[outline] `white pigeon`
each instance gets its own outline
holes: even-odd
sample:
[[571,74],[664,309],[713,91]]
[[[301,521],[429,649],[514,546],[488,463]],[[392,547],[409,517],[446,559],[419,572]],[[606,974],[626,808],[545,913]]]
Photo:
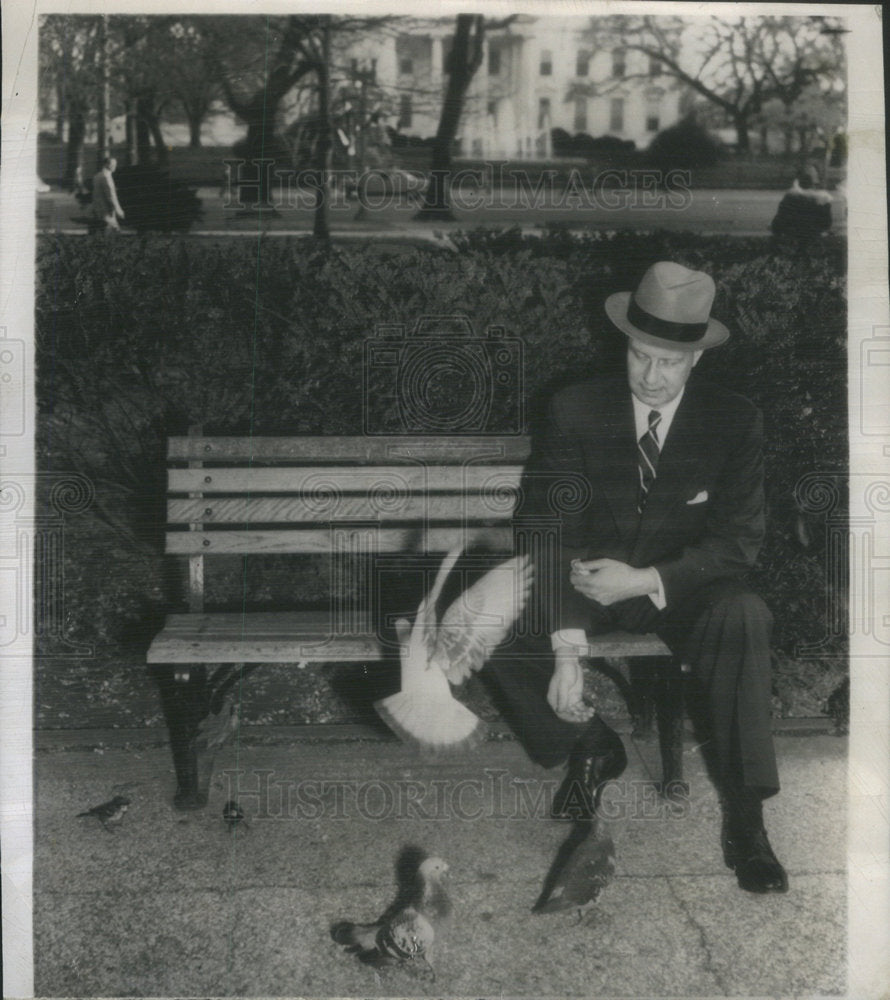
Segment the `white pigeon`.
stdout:
[[482,738],[486,728],[477,716],[453,697],[449,682],[457,684],[481,668],[508,633],[527,601],[532,581],[531,559],[526,555],[515,557],[492,569],[465,591],[451,604],[437,625],[435,608],[446,579],[463,551],[459,548],[450,551],[443,561],[430,592],[421,603],[412,627],[405,618],[396,621],[401,663],[401,691],[375,703],[375,708],[387,724],[402,738],[430,749],[462,748]]

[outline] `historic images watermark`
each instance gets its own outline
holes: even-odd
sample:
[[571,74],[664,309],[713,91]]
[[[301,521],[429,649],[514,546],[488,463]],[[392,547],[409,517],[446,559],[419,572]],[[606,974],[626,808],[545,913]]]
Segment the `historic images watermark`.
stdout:
[[[485,820],[531,820],[548,818],[559,781],[520,778],[501,768],[485,768],[482,777],[416,779],[386,779],[296,778],[267,769],[228,769],[221,772],[226,800],[237,800],[252,820],[403,820],[475,822]],[[673,782],[660,794],[656,783],[643,779],[617,779],[603,785],[599,807],[600,818],[610,821],[642,820],[660,822],[693,815],[718,814],[716,801],[692,795],[686,782]],[[578,809],[584,806],[584,790],[579,786],[576,791]],[[567,808],[574,802],[570,788]]]
[[[497,211],[538,209],[575,210],[582,208],[682,211],[692,205],[692,179],[690,170],[645,168],[584,171],[576,167],[563,171],[550,168],[535,172],[494,160],[479,167],[457,169],[447,175],[452,209],[468,211],[483,209]],[[416,171],[400,170],[327,170],[323,181],[319,170],[282,167],[270,158],[224,160],[225,176],[222,188],[223,208],[238,210],[261,208],[280,210],[313,208],[322,196],[330,209],[356,205],[369,212],[420,206],[427,188],[436,178]]]

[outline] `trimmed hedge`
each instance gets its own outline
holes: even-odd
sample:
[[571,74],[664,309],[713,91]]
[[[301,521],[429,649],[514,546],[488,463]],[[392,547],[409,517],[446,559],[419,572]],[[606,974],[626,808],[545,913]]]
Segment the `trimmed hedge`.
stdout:
[[[777,616],[776,648],[792,657],[797,643],[820,639],[831,594],[821,525],[809,523],[793,504],[794,486],[808,472],[844,473],[847,467],[845,244],[828,238],[809,252],[783,256],[767,239],[732,239],[668,233],[525,237],[518,232],[475,231],[457,236],[458,253],[415,248],[397,254],[369,245],[322,249],[309,240],[233,241],[159,237],[105,242],[47,235],[39,239],[36,313],[41,462],[56,469],[75,468],[94,479],[103,516],[135,550],[159,553],[164,513],[164,439],[200,422],[208,433],[359,434],[369,425],[397,431],[401,419],[392,366],[366,361],[378,327],[402,324],[410,331],[420,316],[469,315],[478,338],[490,327],[503,327],[499,337],[523,343],[525,363],[521,379],[512,369],[496,393],[485,430],[513,430],[520,399],[534,428],[543,399],[559,384],[623,362],[624,338],[608,328],[601,305],[610,292],[633,287],[648,264],[666,257],[710,272],[719,286],[715,311],[735,333],[729,344],[705,355],[698,370],[755,400],[765,413],[769,535],[757,571],[758,585]],[[463,388],[459,376],[446,372],[430,389],[432,404],[453,405]],[[834,637],[824,652],[843,656],[843,637]],[[83,585],[100,591],[111,584],[100,574]]]

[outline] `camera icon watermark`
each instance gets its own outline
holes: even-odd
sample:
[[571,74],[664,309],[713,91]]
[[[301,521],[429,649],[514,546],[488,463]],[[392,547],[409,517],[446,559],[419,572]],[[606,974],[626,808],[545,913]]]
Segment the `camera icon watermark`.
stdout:
[[[25,434],[26,424],[25,391],[25,345],[21,339],[8,337],[6,327],[0,327],[0,413],[1,439],[9,437],[20,437]],[[0,442],[0,455],[6,455],[6,448]]]
[[381,325],[365,343],[363,381],[363,431],[367,435],[478,435],[482,434],[517,435],[524,431],[524,357],[522,340],[507,336],[503,327],[489,326],[484,336],[477,336],[465,315],[422,317],[410,334],[402,324]]

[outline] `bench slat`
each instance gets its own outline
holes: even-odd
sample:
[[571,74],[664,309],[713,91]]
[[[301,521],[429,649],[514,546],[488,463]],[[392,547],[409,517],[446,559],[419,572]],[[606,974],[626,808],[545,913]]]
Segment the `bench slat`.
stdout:
[[[288,612],[175,614],[167,617],[165,626],[150,646],[147,657],[149,663],[252,662],[293,662],[303,660],[322,662],[357,660],[379,661],[385,654],[366,620],[357,621],[355,633],[335,636],[331,614],[327,611],[304,612]],[[594,657],[671,656],[670,651],[656,635],[613,632],[589,638],[588,656]],[[396,655],[393,647],[388,655]]]
[[477,495],[421,496],[400,497],[394,501],[351,495],[341,495],[322,500],[310,500],[294,497],[247,499],[198,499],[168,501],[167,520],[172,523],[211,522],[215,524],[239,524],[247,527],[251,524],[284,523],[320,523],[342,521],[463,521],[488,521],[507,520],[512,517],[514,504]]
[[587,655],[594,658],[648,656],[672,656],[669,647],[654,633],[639,634],[620,631],[616,631],[588,637],[588,648]]
[[250,461],[295,459],[325,461],[345,461],[368,464],[426,461],[437,463],[457,463],[484,458],[496,462],[524,463],[530,452],[530,439],[526,436],[495,436],[477,435],[464,437],[453,436],[441,437],[393,436],[368,437],[363,436],[249,437],[173,437],[168,440],[168,459],[214,461],[227,459]]
[[522,465],[484,466],[381,466],[366,469],[331,467],[171,469],[168,474],[169,492],[234,493],[311,492],[315,493],[342,492],[386,493],[390,491],[410,492],[479,491],[493,492],[518,487],[522,473]]
[[[513,545],[513,533],[510,527],[473,526],[429,528],[380,528],[375,525],[350,528],[341,527],[295,530],[219,531],[171,532],[166,535],[166,553],[175,555],[204,554],[263,554],[288,553],[321,554],[373,551],[377,552],[424,551],[441,554],[458,545],[479,542],[496,551],[510,551]],[[334,548],[334,532],[338,542]]]
[[360,660],[378,661],[384,657],[376,636],[369,634],[333,635],[329,612],[264,612],[242,615],[237,613],[169,615],[164,628],[152,642],[147,655],[148,663],[182,663],[287,662],[306,660],[321,662]]

